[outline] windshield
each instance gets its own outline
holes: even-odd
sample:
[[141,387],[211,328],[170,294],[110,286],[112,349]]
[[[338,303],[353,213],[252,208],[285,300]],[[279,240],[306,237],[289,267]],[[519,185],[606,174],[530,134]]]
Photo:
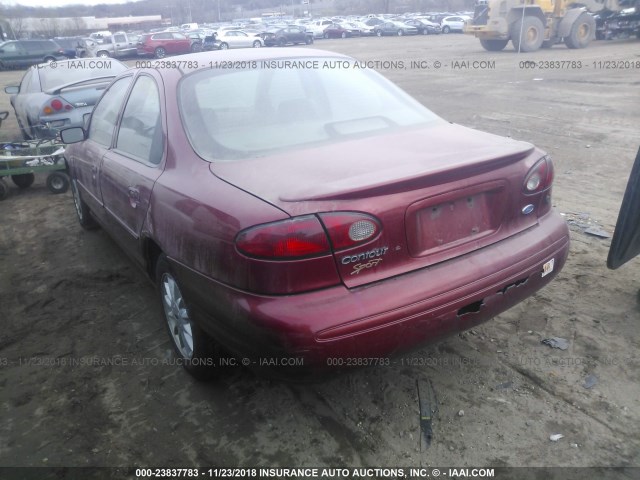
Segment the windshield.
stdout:
[[268,60],[255,62],[255,68],[243,70],[223,70],[209,69],[196,72],[183,78],[178,87],[179,103],[183,121],[193,147],[200,156],[209,161],[228,160],[259,156],[284,149],[321,143],[333,143],[357,136],[375,135],[382,132],[434,122],[439,118],[386,79],[360,63],[345,58],[314,58]]
[[128,68],[117,60],[109,59],[92,59],[90,60],[75,60],[68,62],[56,62],[56,68],[52,68],[48,65],[43,65],[39,66],[40,80],[43,92],[57,87],[95,78],[109,76],[116,76]]

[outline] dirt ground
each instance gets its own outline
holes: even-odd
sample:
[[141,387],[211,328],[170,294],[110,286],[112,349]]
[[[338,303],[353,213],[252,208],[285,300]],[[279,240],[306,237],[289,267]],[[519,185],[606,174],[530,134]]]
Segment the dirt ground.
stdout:
[[[198,383],[172,362],[172,354],[153,287],[103,231],[86,232],[77,224],[70,194],[51,195],[40,176],[32,187],[21,191],[12,185],[10,197],[0,204],[0,466],[290,466],[640,466],[640,298],[640,259],[612,272],[605,265],[610,240],[585,234],[584,229],[595,225],[612,234],[630,169],[639,146],[640,106],[640,40],[595,42],[585,50],[570,50],[562,45],[530,54],[484,52],[476,39],[459,34],[434,37],[377,38],[319,41],[313,47],[346,53],[365,61],[402,60],[406,67],[378,69],[441,116],[466,126],[529,141],[550,152],[555,162],[554,204],[570,223],[572,238],[571,254],[560,276],[537,295],[478,328],[396,359],[392,365],[349,372],[309,386],[263,379],[241,369],[214,383]],[[431,381],[439,401],[430,448],[421,448],[416,380]],[[13,111],[0,130],[3,140],[18,137]],[[556,336],[569,340],[568,350],[551,349],[540,340]],[[12,84],[23,72],[0,72],[0,85]],[[544,61],[582,61],[566,68],[544,68]],[[10,109],[7,95],[0,92],[0,109]],[[429,69],[411,67],[411,61],[426,61]],[[495,65],[474,65],[465,61],[495,61]],[[549,441],[552,434],[565,435],[558,442]],[[523,61],[543,62],[528,69]]]

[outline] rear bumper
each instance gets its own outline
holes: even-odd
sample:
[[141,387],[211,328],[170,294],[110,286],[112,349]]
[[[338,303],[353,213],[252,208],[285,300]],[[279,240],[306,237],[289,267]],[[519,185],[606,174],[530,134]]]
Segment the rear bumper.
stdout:
[[[530,296],[549,282],[563,267],[569,251],[569,233],[566,224],[558,214],[551,212],[543,217],[536,226],[498,243],[455,259],[379,282],[352,289],[338,286],[319,291],[287,296],[262,296],[240,291],[214,281],[178,263],[174,264],[194,317],[203,328],[219,342],[235,354],[245,358],[245,365],[264,366],[263,358],[272,359],[269,366],[280,365],[283,357],[299,359],[296,365],[304,370],[325,370],[330,365],[349,366],[357,358],[385,358],[470,328],[497,315]],[[543,277],[543,264],[554,259],[554,270]]]

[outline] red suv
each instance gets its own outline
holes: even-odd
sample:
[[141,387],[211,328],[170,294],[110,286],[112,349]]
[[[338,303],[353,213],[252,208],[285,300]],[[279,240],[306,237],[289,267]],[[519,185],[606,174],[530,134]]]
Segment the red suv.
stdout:
[[137,44],[137,49],[138,55],[145,56],[154,56],[157,58],[163,58],[168,55],[188,53],[191,52],[191,40],[181,33],[173,32],[160,32],[158,33],[141,35]]

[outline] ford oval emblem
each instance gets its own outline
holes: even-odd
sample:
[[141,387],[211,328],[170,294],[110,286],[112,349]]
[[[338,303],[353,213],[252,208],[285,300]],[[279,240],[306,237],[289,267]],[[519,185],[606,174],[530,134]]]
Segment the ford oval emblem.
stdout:
[[527,215],[533,212],[535,207],[534,206],[533,204],[529,204],[522,208],[522,213],[525,215]]

